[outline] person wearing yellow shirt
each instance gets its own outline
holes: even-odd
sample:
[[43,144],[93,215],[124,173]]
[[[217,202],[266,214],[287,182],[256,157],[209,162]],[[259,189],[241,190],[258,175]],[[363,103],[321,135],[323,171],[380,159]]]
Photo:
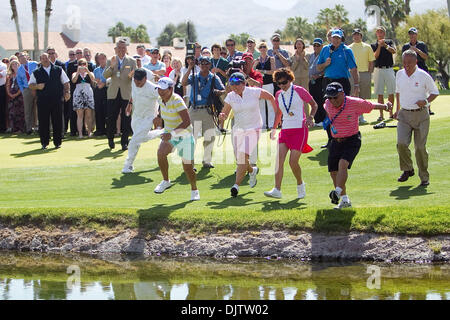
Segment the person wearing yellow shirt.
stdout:
[[[374,64],[375,58],[374,53],[370,45],[365,43],[362,41],[363,35],[360,29],[354,29],[352,35],[353,39],[353,43],[349,46],[353,52],[356,62],[359,75],[359,97],[366,100],[371,98],[371,76],[374,69]],[[359,119],[360,124],[364,124],[368,122],[361,115]]]

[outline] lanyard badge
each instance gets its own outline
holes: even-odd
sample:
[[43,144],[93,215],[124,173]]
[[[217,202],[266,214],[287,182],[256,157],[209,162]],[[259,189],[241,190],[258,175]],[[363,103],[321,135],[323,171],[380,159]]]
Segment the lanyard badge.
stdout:
[[294,88],[291,85],[291,93],[290,97],[289,106],[286,105],[285,99],[283,93],[281,92],[282,99],[284,107],[289,116],[294,116],[294,113],[290,111],[291,106],[292,104]]

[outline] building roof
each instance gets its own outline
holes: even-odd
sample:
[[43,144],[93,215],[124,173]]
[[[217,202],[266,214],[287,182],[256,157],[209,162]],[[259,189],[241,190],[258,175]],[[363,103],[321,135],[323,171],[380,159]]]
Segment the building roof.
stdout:
[[[83,48],[88,47],[94,56],[96,53],[101,52],[105,53],[108,57],[113,55],[115,44],[111,42],[100,43],[84,42],[83,41],[75,42],[70,39],[62,32],[49,32],[48,37],[48,45],[54,47],[58,54],[58,60],[65,61],[69,59],[68,52],[70,49]],[[9,51],[18,51],[18,44],[16,32],[0,32],[0,46]],[[33,32],[21,32],[22,37],[23,49],[27,51],[31,51],[34,50],[34,41]],[[184,61],[186,49],[176,49],[172,47],[161,47],[160,50],[161,54],[165,50],[171,50],[173,57],[177,57]],[[129,45],[129,55],[136,55],[136,48],[137,44],[133,43]],[[44,38],[44,33],[39,31],[39,45],[41,50],[43,50]],[[152,47],[152,45],[148,43],[143,43],[147,49]]]

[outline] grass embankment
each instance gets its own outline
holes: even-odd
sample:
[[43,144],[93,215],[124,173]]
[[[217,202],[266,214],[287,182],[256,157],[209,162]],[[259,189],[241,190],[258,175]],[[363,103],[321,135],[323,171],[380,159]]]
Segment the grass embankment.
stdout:
[[[59,150],[41,150],[38,136],[0,135],[0,222],[12,225],[38,224],[46,227],[61,223],[81,227],[140,227],[151,230],[158,230],[162,228],[187,229],[202,231],[226,231],[269,228],[273,229],[312,230],[328,232],[368,231],[393,234],[424,235],[450,234],[450,143],[448,138],[450,134],[450,96],[440,96],[432,106],[434,112],[427,147],[430,155],[429,166],[431,185],[427,188],[419,187],[420,180],[416,175],[403,184],[396,182],[400,173],[396,148],[396,128],[373,130],[378,111],[365,117],[372,125],[361,126],[363,145],[349,174],[348,190],[354,209],[334,211],[327,195],[333,187],[327,171],[327,151],[320,148],[327,136],[322,129],[311,129],[309,143],[314,148],[313,152],[302,156],[300,162],[307,187],[307,198],[296,201],[296,183],[286,162],[282,200],[265,198],[263,192],[273,187],[275,144],[271,144],[266,133],[260,139],[260,150],[258,184],[251,190],[245,181],[237,198],[230,198],[229,189],[234,183],[234,165],[229,135],[221,147],[215,147],[214,170],[199,170],[197,177],[202,200],[191,203],[188,183],[181,169],[181,164],[170,162],[170,177],[176,184],[161,195],[154,194],[153,189],[161,180],[156,158],[157,140],[142,145],[135,163],[135,173],[124,175],[120,173],[126,153],[116,149],[110,152],[106,139],[66,139]],[[202,162],[201,140],[196,155],[196,163]],[[176,162],[180,159],[174,154],[171,158]]]

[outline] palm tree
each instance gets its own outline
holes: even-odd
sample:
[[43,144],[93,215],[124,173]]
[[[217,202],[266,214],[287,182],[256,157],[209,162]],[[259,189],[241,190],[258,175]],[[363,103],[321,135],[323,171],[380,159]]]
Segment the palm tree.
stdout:
[[18,14],[17,13],[17,9],[16,5],[15,0],[10,0],[10,4],[12,12],[12,16],[11,19],[14,19],[15,23],[17,36],[19,48],[19,51],[23,51],[23,47],[21,34],[20,30]]
[[52,5],[52,0],[46,0],[45,17],[44,37],[44,49],[46,49],[48,45],[48,37],[49,21],[52,9],[51,7]]
[[116,42],[116,38],[122,36],[125,32],[125,27],[123,23],[122,22],[118,22],[116,25],[116,26],[109,28],[108,33],[108,37],[112,37],[112,42],[114,43]]
[[33,24],[34,44],[34,49],[33,58],[36,59],[36,58],[39,53],[39,41],[38,24],[37,5],[37,1],[35,0],[31,0],[31,4],[33,16]]
[[286,26],[283,33],[289,38],[294,38],[294,40],[299,37],[304,38],[312,38],[312,27],[310,23],[309,23],[307,19],[300,17],[292,17],[287,19]]
[[336,24],[336,26],[340,28],[345,24],[349,23],[348,14],[348,12],[343,5],[335,5],[335,8],[331,10],[333,10],[333,19]]

